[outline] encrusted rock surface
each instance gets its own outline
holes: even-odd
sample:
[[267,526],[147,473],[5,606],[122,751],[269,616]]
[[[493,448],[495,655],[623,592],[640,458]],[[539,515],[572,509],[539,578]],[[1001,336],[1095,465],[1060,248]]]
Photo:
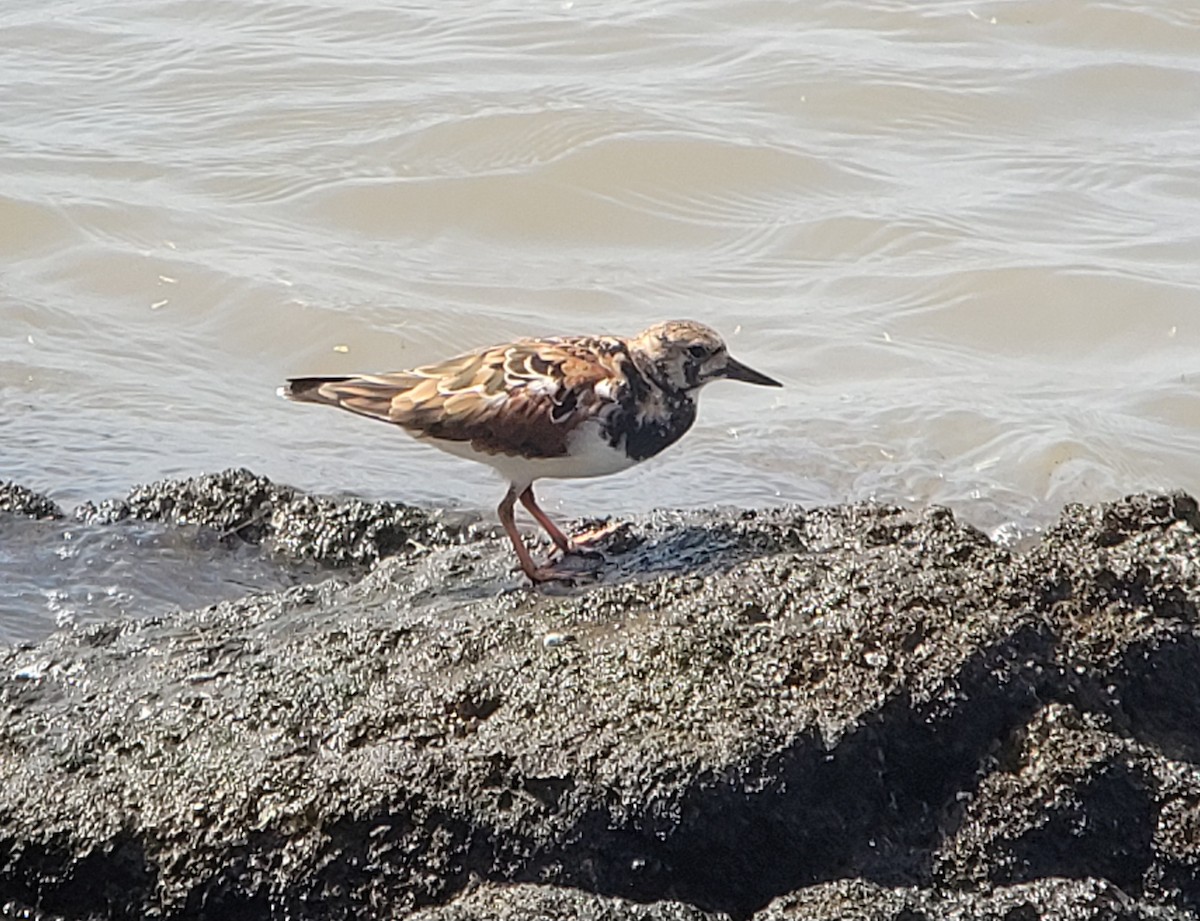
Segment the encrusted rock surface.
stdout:
[[0,481],[0,513],[8,513],[33,518],[54,519],[63,518],[63,512],[53,500],[28,488],[9,481]]
[[180,525],[200,525],[223,536],[256,544],[264,542],[288,556],[339,566],[371,564],[386,556],[416,556],[433,545],[451,542],[463,531],[418,508],[398,503],[332,499],[305,495],[243,469],[233,469],[182,481],[162,481],[135,487],[125,499],[107,500],[98,505],[88,502],[76,509],[75,518],[87,524],[107,524],[131,518]]
[[[1021,550],[1001,548],[939,508],[916,513],[872,504],[806,511],[651,513],[609,536],[609,559],[596,583],[538,592],[520,585],[506,542],[479,529],[451,529],[417,510],[311,499],[241,471],[216,477],[154,486],[152,501],[128,500],[129,513],[212,526],[311,559],[376,563],[370,570],[165,618],[63,632],[32,648],[0,650],[0,905],[0,916],[163,918],[572,918],[603,919],[998,918],[1189,918],[1200,909],[1200,516],[1191,497],[1153,494],[1064,512],[1059,524]],[[320,552],[288,549],[289,533],[305,536]],[[120,512],[84,511],[96,528]]]

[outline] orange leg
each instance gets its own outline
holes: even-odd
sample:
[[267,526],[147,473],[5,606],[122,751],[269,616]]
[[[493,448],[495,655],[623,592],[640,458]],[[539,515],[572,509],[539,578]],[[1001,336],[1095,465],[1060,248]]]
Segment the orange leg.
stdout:
[[537,504],[532,489],[531,484],[518,496],[521,502],[550,537],[554,544],[564,555],[573,552],[575,548],[574,542],[561,531]]
[[[571,580],[572,576],[566,573],[559,573],[550,567],[540,567],[535,564],[516,527],[514,512],[515,503],[518,497],[514,488],[510,487],[504,498],[498,507],[498,516],[515,550],[524,573],[535,584],[556,579]],[[539,519],[540,523],[545,516],[544,514]]]
[[563,533],[537,504],[531,486],[518,496],[524,506],[533,516],[550,537],[555,545],[564,556],[571,554],[594,555],[595,551],[587,549],[592,545],[600,542],[620,526],[618,522],[612,521],[584,533],[569,537]]

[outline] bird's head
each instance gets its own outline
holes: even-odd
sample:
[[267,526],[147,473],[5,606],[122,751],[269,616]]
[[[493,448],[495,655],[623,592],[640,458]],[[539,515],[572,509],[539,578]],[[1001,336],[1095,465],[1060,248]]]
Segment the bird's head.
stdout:
[[696,390],[712,380],[730,379],[759,385],[781,387],[779,382],[746,366],[731,357],[721,337],[710,327],[694,321],[681,320],[660,323],[645,330],[632,341],[631,348],[644,362],[652,366],[659,380],[677,390],[687,392]]

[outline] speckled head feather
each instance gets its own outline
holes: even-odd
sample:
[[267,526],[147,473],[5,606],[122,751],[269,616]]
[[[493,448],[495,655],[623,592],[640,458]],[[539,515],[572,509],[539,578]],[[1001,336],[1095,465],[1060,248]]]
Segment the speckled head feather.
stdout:
[[648,328],[630,341],[630,349],[639,365],[660,381],[680,391],[692,391],[715,379],[728,378],[770,386],[780,386],[776,381],[750,369],[730,357],[724,342],[717,332],[704,324],[687,320],[675,320],[660,323]]

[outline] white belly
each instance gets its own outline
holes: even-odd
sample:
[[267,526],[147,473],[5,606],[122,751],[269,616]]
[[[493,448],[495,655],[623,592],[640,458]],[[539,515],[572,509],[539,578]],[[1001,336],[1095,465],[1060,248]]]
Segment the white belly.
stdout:
[[485,453],[476,450],[467,442],[442,441],[433,439],[420,439],[454,455],[489,465],[520,490],[537,479],[548,478],[555,479],[596,477],[619,472],[638,463],[622,450],[614,448],[603,436],[598,422],[590,421],[579,426],[568,440],[568,454],[562,457],[548,458],[528,458],[514,455]]

